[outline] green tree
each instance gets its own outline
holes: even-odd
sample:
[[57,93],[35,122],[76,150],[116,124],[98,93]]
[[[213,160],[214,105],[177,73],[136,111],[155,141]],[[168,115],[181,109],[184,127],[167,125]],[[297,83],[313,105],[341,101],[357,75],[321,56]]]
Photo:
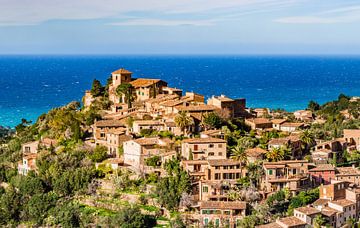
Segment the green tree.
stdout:
[[284,154],[281,148],[279,147],[275,147],[273,148],[265,154],[265,155],[267,159],[268,160],[274,162],[284,160]]
[[311,146],[313,146],[315,142],[315,138],[311,131],[309,130],[305,130],[301,132],[300,137],[301,142],[302,142],[305,147],[305,151],[308,152],[310,150]]
[[31,197],[31,198],[25,206],[25,212],[29,218],[31,220],[35,222],[35,224],[40,225],[42,224],[44,220],[49,214],[50,208],[51,210],[54,206],[55,207],[57,200],[57,195],[53,193],[43,194],[39,193],[41,194],[36,194]]
[[96,79],[94,79],[92,85],[92,87],[90,91],[92,96],[94,97],[98,97],[103,95],[104,89],[100,82]]
[[246,164],[247,162],[247,156],[245,148],[242,147],[238,145],[231,149],[231,154],[230,158],[236,161],[240,162],[240,171],[242,174],[242,170],[243,164]]
[[316,111],[320,109],[320,105],[316,102],[312,100],[311,100],[308,105],[308,109],[312,111]]
[[94,162],[101,162],[105,160],[108,156],[107,151],[108,151],[107,147],[101,145],[97,145],[94,149],[92,153],[89,156],[90,159]]
[[187,172],[183,170],[180,164],[180,161],[176,159],[172,159],[165,163],[164,167],[167,173],[167,176],[160,179],[156,187],[156,193],[159,197],[159,203],[163,206],[172,211],[177,209],[179,205],[183,192],[190,192],[190,178]]
[[156,219],[152,216],[147,215],[143,215],[140,210],[139,207],[133,206],[127,206],[124,208],[114,216],[113,220],[113,224],[114,226],[118,226],[122,228],[145,227],[144,228],[150,227],[154,227],[156,224]]
[[203,120],[203,125],[207,128],[220,128],[223,122],[220,116],[214,112],[210,112],[210,113],[205,114]]
[[261,177],[264,173],[264,171],[262,167],[259,163],[255,162],[256,163],[248,163],[247,166],[246,171],[247,169],[247,176],[248,176],[250,181],[253,186],[257,187],[260,183],[260,179]]
[[21,207],[22,205],[21,195],[18,193],[14,187],[10,185],[7,189],[5,194],[2,195],[0,199],[0,224],[17,224],[20,220],[20,216],[22,209]]
[[193,118],[189,116],[187,112],[183,111],[180,111],[175,117],[175,122],[176,126],[180,128],[183,132],[184,136],[185,135],[188,128],[194,124],[194,122]]
[[314,228],[320,228],[325,224],[325,220],[322,215],[316,215],[314,219]]
[[[122,103],[127,103],[129,109],[130,108],[132,107],[132,102],[134,101],[134,97],[133,93],[134,87],[129,83],[122,83],[116,88],[116,92],[118,96],[119,96],[121,100],[119,101]],[[122,96],[126,97],[125,98],[125,101],[122,100]]]

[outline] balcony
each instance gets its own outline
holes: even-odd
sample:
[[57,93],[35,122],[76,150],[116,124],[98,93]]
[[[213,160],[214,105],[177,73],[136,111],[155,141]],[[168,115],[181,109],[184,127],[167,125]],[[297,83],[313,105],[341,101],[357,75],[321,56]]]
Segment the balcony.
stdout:
[[267,176],[267,181],[270,182],[282,182],[295,181],[304,179],[309,177],[309,174],[305,174],[305,173],[303,174],[287,175],[282,175],[273,177]]

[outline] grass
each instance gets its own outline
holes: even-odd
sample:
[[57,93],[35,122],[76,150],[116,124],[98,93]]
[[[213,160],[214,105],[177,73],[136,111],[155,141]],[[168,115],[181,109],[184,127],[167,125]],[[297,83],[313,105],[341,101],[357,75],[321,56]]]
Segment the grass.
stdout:
[[140,205],[140,208],[150,212],[155,212],[160,210],[158,207],[150,205]]
[[113,211],[103,208],[93,207],[85,205],[82,205],[81,208],[80,208],[83,213],[88,214],[94,214],[94,213],[101,216],[113,216],[117,213]]

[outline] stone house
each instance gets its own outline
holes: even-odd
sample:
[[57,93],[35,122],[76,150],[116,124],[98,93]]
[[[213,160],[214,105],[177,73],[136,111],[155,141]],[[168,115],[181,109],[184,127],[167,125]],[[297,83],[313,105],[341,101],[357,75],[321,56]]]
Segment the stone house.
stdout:
[[181,148],[182,154],[181,152],[182,157],[188,160],[199,160],[210,159],[208,160],[217,159],[226,159],[227,153],[226,155],[227,151],[226,141],[222,139],[216,138],[189,138],[191,139],[186,139],[182,141]]
[[314,185],[312,186],[317,186],[321,184],[330,184],[332,180],[333,180],[337,179],[335,178],[336,170],[334,166],[330,164],[318,164],[315,168],[309,169],[309,172],[312,184]]
[[136,134],[140,134],[141,130],[145,129],[149,129],[157,131],[164,131],[165,129],[165,124],[163,121],[159,120],[136,120],[133,122],[132,131],[132,132]]
[[162,93],[162,91],[163,87],[167,87],[167,82],[164,81],[159,79],[138,78],[133,81],[129,82],[135,89],[136,101],[144,101],[151,98],[155,98],[157,95]]
[[30,172],[28,171],[36,171],[37,167],[36,166],[36,159],[38,155],[37,153],[27,153],[29,154],[24,155],[21,162],[20,160],[18,163],[18,173],[22,175],[26,175]]
[[310,180],[308,171],[310,165],[308,161],[304,160],[283,160],[285,161],[273,162],[263,162],[263,168],[265,172],[265,175],[262,180],[261,187],[266,194],[278,191],[286,187],[291,191],[295,193],[310,187]]
[[349,146],[349,150],[360,150],[360,129],[344,129],[344,137],[343,137],[346,142]]
[[285,122],[281,124],[280,123],[280,128],[279,130],[286,132],[294,132],[300,129],[304,128],[305,124],[303,123],[295,123],[289,122]]
[[360,170],[354,166],[350,167],[338,167],[336,168],[337,172],[335,175],[335,179],[339,181],[344,181],[355,184],[355,185],[360,186]]
[[239,201],[233,202],[227,201],[229,202],[223,201],[202,201],[199,206],[201,227],[207,227],[211,221],[215,227],[236,227],[237,222],[241,219],[246,216],[246,202]]
[[250,119],[245,119],[245,124],[251,127],[252,130],[261,130],[268,129],[272,128],[272,122],[269,120],[265,118],[252,118]]
[[221,96],[213,96],[207,100],[207,104],[209,105],[213,105],[223,110],[228,110],[230,115],[230,117],[234,118],[235,117],[242,116],[242,115],[245,111],[246,105],[246,101],[244,98],[238,99],[232,99],[223,95],[219,95]]
[[136,172],[140,172],[144,171],[145,163],[146,159],[156,155],[160,156],[163,153],[168,152],[171,147],[172,143],[168,140],[166,138],[162,139],[158,137],[151,138],[141,138],[124,142],[123,144],[124,158],[124,163],[130,165]]

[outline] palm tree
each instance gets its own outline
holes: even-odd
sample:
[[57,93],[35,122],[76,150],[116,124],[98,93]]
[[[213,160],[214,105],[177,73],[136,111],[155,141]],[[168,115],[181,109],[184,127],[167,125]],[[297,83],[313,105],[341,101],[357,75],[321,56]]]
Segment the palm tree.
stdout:
[[181,128],[181,129],[183,132],[185,136],[186,132],[186,131],[188,127],[193,125],[194,123],[194,122],[193,118],[189,116],[187,112],[183,111],[182,111],[178,113],[175,118],[175,123],[177,127]]
[[305,130],[300,134],[300,138],[301,142],[305,145],[305,151],[308,152],[311,146],[314,145],[315,141],[315,139],[313,133],[309,130]]
[[239,144],[231,149],[231,153],[230,158],[236,161],[239,161],[240,163],[240,172],[242,175],[242,165],[247,162],[247,156],[245,148],[240,146]]
[[357,221],[353,218],[349,218],[348,220],[347,218],[346,224],[349,226],[347,227],[354,228],[355,228],[356,222]]
[[129,109],[130,107],[131,109],[131,105],[134,99],[133,91],[134,87],[129,83],[121,83],[116,89],[116,93],[121,99],[121,103],[123,103],[122,96],[124,96],[127,104]]
[[248,163],[247,166],[248,177],[249,177],[251,184],[252,185],[256,187],[258,186],[261,175],[262,177],[263,171],[262,166],[257,162],[253,163]]
[[316,228],[320,228],[323,224],[324,226],[325,221],[323,217],[321,216],[323,215],[317,215],[314,219],[314,227]]
[[284,158],[284,150],[283,152],[282,148],[278,147],[275,147],[273,148],[265,154],[266,158],[270,161],[274,162],[283,160]]

